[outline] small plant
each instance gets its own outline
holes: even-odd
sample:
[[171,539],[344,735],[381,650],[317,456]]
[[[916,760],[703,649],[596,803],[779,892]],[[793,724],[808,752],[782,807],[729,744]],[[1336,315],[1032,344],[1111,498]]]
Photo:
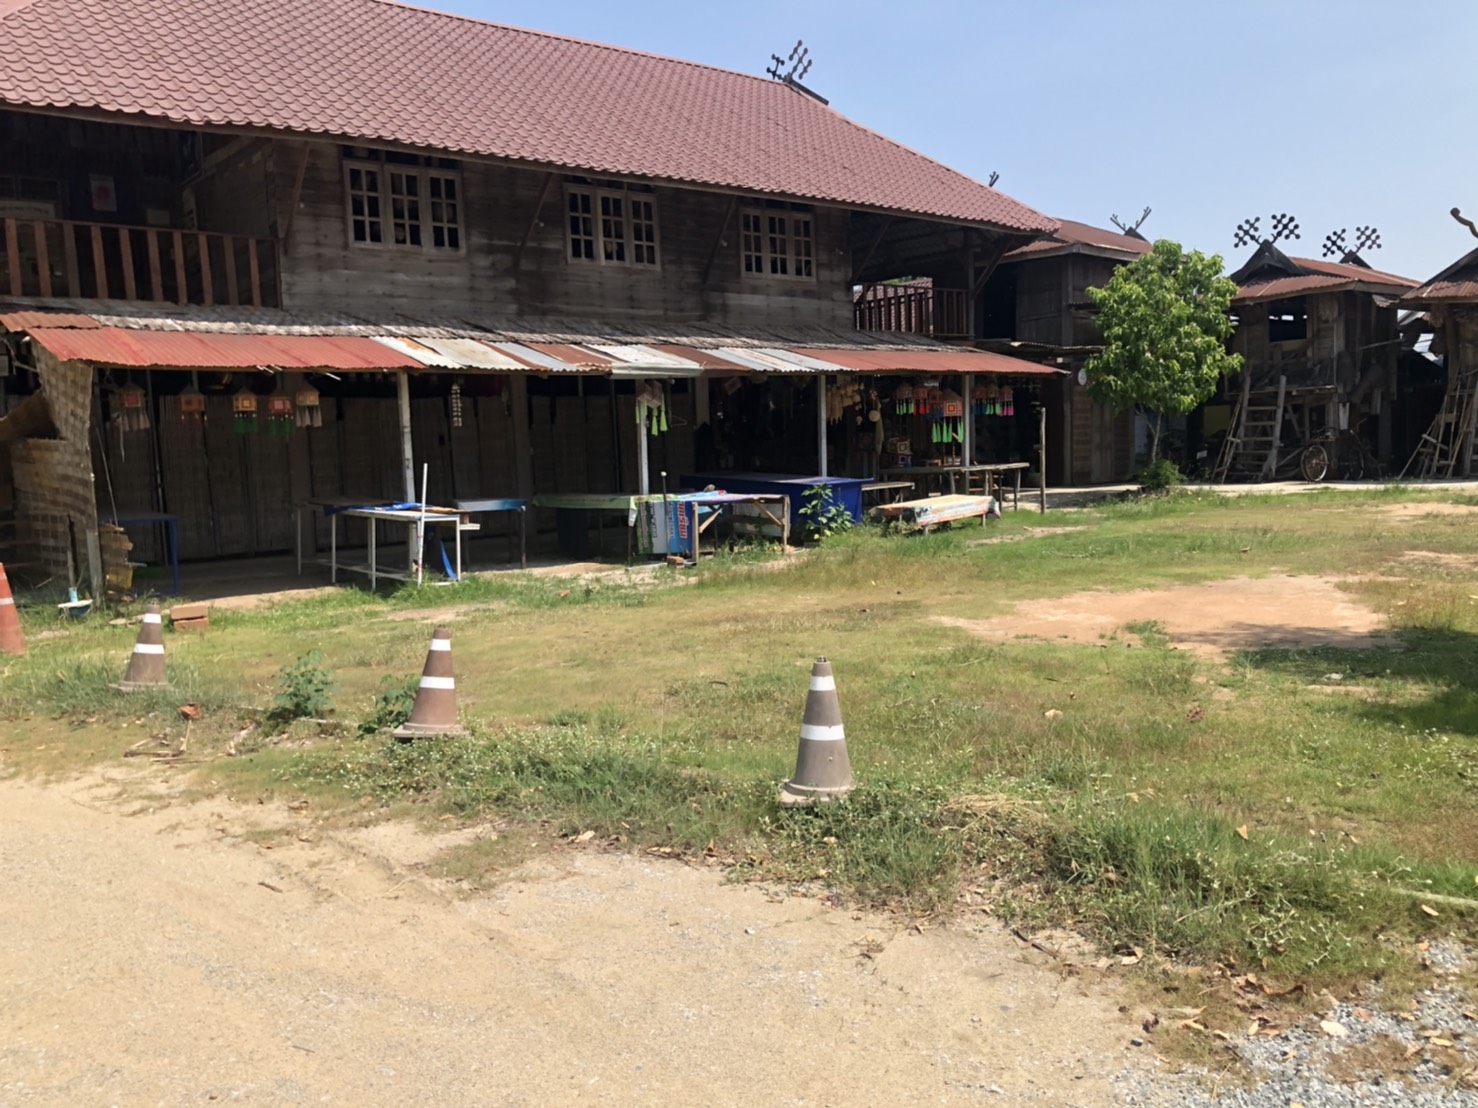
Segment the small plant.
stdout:
[[1183,484],[1185,478],[1173,461],[1162,457],[1148,464],[1141,472],[1139,476],[1142,491],[1149,493],[1165,491],[1172,487]]
[[816,485],[807,489],[798,513],[805,522],[808,531],[819,541],[851,529],[853,522],[850,513],[826,485]]
[[283,720],[307,718],[320,718],[333,711],[333,702],[330,695],[335,685],[332,675],[322,664],[322,655],[314,649],[281,669],[278,675],[278,692],[274,704],[274,715]]
[[366,736],[401,726],[410,718],[419,686],[419,674],[400,677],[386,675],[381,679],[379,692],[369,714],[358,725],[358,733]]

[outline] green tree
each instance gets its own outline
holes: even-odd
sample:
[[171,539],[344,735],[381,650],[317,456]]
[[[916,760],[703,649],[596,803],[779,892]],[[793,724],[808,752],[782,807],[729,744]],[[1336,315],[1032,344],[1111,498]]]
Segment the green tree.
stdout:
[[1085,363],[1092,394],[1121,411],[1140,403],[1155,412],[1150,461],[1158,460],[1162,415],[1185,414],[1213,395],[1220,377],[1238,372],[1242,364],[1241,356],[1227,353],[1224,343],[1234,329],[1228,311],[1237,286],[1222,274],[1223,258],[1194,251],[1185,254],[1179,242],[1157,239],[1150,252],[1117,269],[1106,286],[1087,290],[1098,310],[1098,321],[1104,340],[1104,348]]

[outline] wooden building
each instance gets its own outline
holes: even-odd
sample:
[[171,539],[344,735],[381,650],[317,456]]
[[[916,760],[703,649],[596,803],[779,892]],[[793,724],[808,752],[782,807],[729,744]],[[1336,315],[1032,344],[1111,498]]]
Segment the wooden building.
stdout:
[[[846,462],[824,436],[825,378],[845,374],[1040,374],[1040,367],[914,335],[857,331],[852,289],[905,276],[978,291],[1001,257],[1053,230],[1056,221],[848,120],[791,79],[771,80],[377,0],[238,0],[202,23],[186,0],[107,5],[81,0],[0,0],[0,334],[5,351],[0,446],[22,538],[47,572],[63,573],[69,552],[99,579],[98,516],[175,518],[185,560],[290,550],[296,540],[295,505],[314,498],[419,500],[423,464],[428,502],[559,492],[645,491],[656,473],[694,470],[711,452],[713,398],[760,386],[783,397],[782,444],[805,442],[813,471]],[[155,561],[162,538],[145,527],[131,537]],[[640,423],[638,406],[660,405],[661,420]]]
[[1474,474],[1475,439],[1478,435],[1478,249],[1474,249],[1426,282],[1408,292],[1398,304],[1424,316],[1419,329],[1434,336],[1433,349],[1445,362],[1442,399],[1434,418],[1419,439],[1404,469],[1416,477],[1468,477]]
[[[1317,441],[1326,458],[1345,432],[1356,437],[1366,452],[1388,468],[1393,460],[1393,432],[1400,395],[1397,368],[1401,357],[1395,301],[1415,285],[1414,280],[1373,269],[1357,253],[1347,252],[1336,261],[1289,257],[1272,240],[1263,240],[1248,261],[1230,277],[1239,287],[1232,306],[1237,321],[1231,348],[1245,359],[1243,371],[1227,383],[1221,400],[1207,406],[1207,435],[1226,429],[1215,470],[1216,479],[1270,479],[1298,474],[1300,450]],[[1346,456],[1353,456],[1359,449],[1347,443]]]

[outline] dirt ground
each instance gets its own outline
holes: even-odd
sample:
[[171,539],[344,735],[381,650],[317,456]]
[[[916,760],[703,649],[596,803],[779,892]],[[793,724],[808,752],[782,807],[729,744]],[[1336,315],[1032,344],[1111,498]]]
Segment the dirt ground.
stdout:
[[1032,638],[1090,644],[1102,642],[1130,623],[1156,620],[1173,644],[1218,661],[1234,650],[1268,647],[1299,648],[1328,645],[1364,649],[1380,643],[1383,619],[1339,588],[1338,578],[1275,575],[1261,578],[1237,577],[1213,582],[1117,592],[1093,590],[1048,599],[1019,602],[1010,613],[981,621],[938,616],[939,621],[993,640]]
[[144,773],[108,768],[70,785],[0,780],[0,996],[0,1103],[387,1103],[829,1105],[873,1103],[1122,1104],[1157,1064],[1148,1049],[1129,1045],[1135,1030],[1111,981],[1091,986],[987,920],[919,931],[900,918],[852,913],[806,897],[723,883],[720,873],[670,860],[566,846],[541,855],[490,892],[468,894],[423,870],[437,851],[480,832],[428,836],[403,823],[333,831],[279,805],[178,800],[162,767]]

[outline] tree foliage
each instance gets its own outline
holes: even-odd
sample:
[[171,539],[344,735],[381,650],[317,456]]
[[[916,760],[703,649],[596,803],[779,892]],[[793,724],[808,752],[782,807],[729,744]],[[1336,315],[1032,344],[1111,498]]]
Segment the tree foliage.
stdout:
[[1228,313],[1237,286],[1222,274],[1223,258],[1194,251],[1185,254],[1179,242],[1157,240],[1149,253],[1116,270],[1106,286],[1087,290],[1098,309],[1098,322],[1105,342],[1102,350],[1085,364],[1092,393],[1121,411],[1140,403],[1157,413],[1151,450],[1151,461],[1158,457],[1160,415],[1185,414],[1213,395],[1219,378],[1241,369],[1241,356],[1227,353],[1224,344],[1234,328]]

